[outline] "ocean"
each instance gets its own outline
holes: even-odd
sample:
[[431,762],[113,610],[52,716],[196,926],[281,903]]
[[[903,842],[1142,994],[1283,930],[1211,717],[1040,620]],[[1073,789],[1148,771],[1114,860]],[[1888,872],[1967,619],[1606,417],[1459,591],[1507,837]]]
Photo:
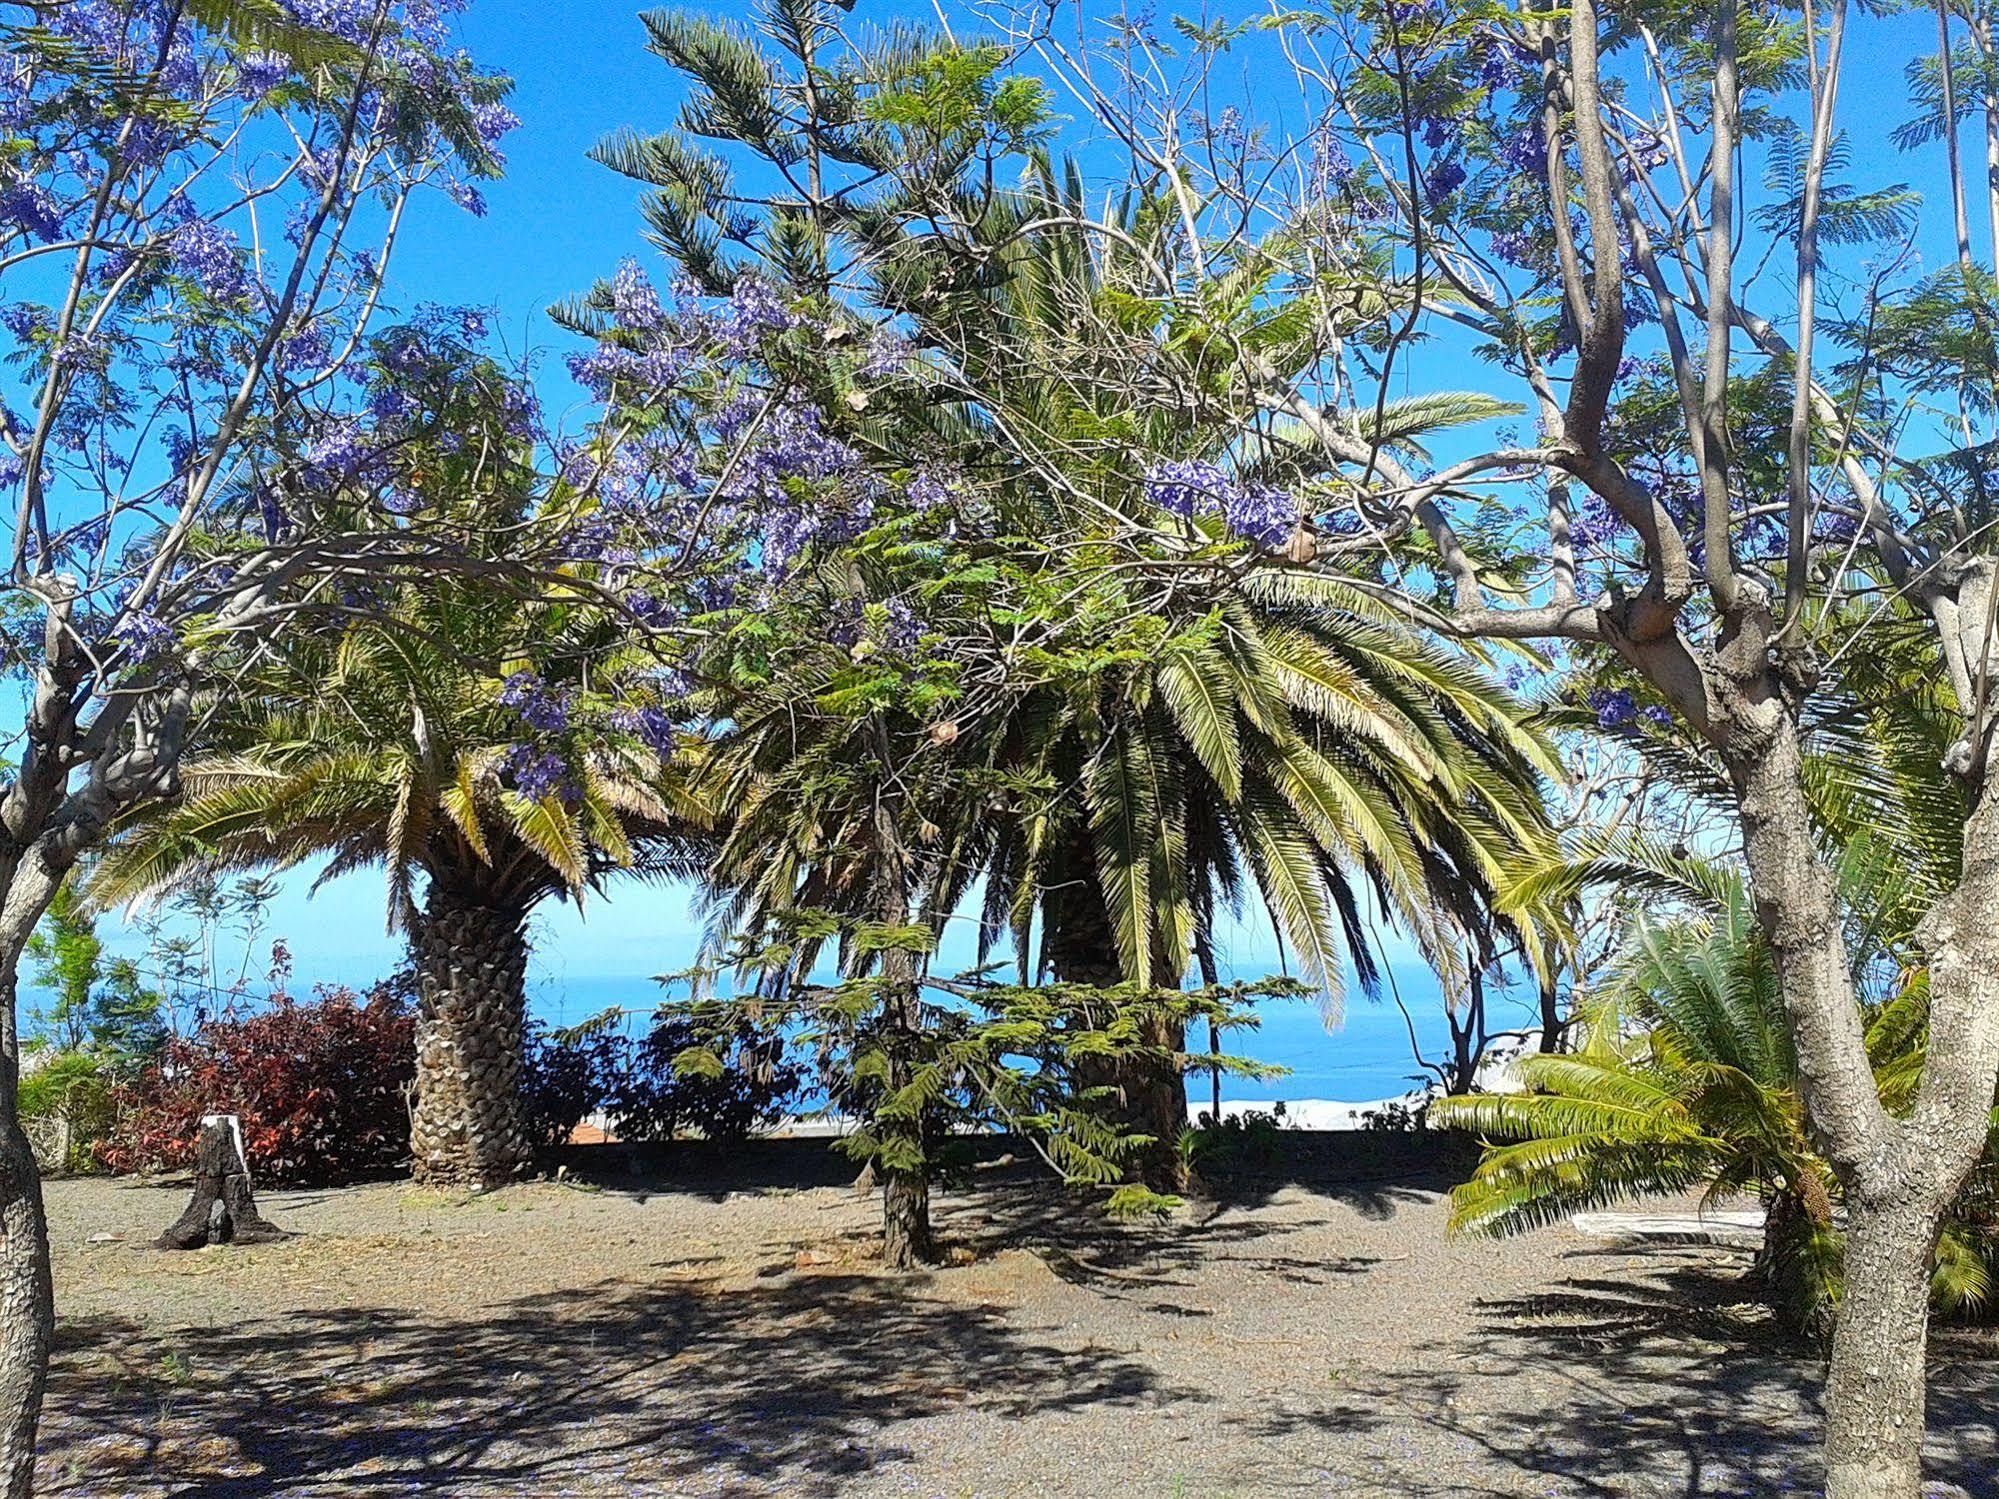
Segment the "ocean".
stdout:
[[[1259,1026],[1222,1037],[1222,1051],[1288,1069],[1283,1075],[1265,1079],[1224,1076],[1222,1094],[1224,1102],[1262,1103],[1302,1099],[1366,1102],[1401,1096],[1429,1078],[1415,1062],[1410,1030],[1427,1058],[1440,1061],[1450,1054],[1449,1032],[1435,977],[1421,966],[1397,967],[1394,975],[1411,1020],[1387,996],[1377,1001],[1350,994],[1342,1023],[1330,1031],[1311,1002],[1268,1002],[1259,1007]],[[543,975],[531,986],[530,1010],[553,1026],[573,1026],[616,1007],[639,1012],[658,1004],[663,991],[646,977]],[[1534,1024],[1536,1014],[1519,1000],[1502,992],[1489,1000],[1491,1031],[1515,1030]],[[1205,1075],[1190,1077],[1189,1090],[1197,1106],[1211,1097]],[[1204,1046],[1206,1037],[1196,1033],[1189,1045]]]

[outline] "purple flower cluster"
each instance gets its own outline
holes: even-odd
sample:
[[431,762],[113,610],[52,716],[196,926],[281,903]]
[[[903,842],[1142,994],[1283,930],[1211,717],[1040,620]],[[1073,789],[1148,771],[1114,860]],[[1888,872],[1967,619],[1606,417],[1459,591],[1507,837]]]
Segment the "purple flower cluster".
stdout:
[[664,319],[664,311],[658,294],[642,267],[634,259],[626,259],[620,265],[612,280],[610,290],[613,314],[620,327],[638,332],[648,332],[658,328]]
[[62,238],[65,232],[65,215],[60,205],[40,182],[5,166],[0,168],[0,229],[0,242],[13,233],[41,243],[52,243]]
[[613,726],[639,740],[659,755],[666,756],[672,753],[676,744],[675,726],[670,715],[660,707],[621,708],[612,717]]
[[496,699],[503,706],[513,709],[528,727],[544,733],[560,733],[569,727],[574,699],[568,690],[551,687],[532,671],[523,670],[513,673],[504,681]]
[[1636,716],[1636,707],[1633,695],[1627,688],[1593,690],[1588,697],[1589,706],[1593,709],[1599,727],[1608,729],[1631,724]]
[[1432,204],[1439,204],[1454,194],[1463,186],[1467,176],[1465,168],[1456,160],[1446,159],[1432,165],[1425,177],[1425,192]]
[[162,620],[144,611],[132,611],[114,629],[114,636],[122,646],[129,662],[140,663],[152,660],[171,651],[177,642],[174,630]]
[[[808,401],[794,397],[769,404],[748,440],[735,472],[721,493],[731,500],[755,499],[774,504],[793,499],[795,485],[810,485],[861,473],[861,458],[851,446],[826,431],[820,410]],[[756,402],[742,399],[716,418],[716,435],[724,442],[734,441],[755,411]]]
[[788,308],[775,288],[761,278],[745,275],[738,280],[719,320],[718,335],[724,356],[738,359],[747,358],[757,350],[766,335],[791,331],[801,320]]
[[239,90],[246,98],[255,99],[261,98],[284,83],[290,76],[290,63],[280,54],[261,52],[250,52],[241,57],[237,64],[237,82]]
[[905,485],[905,496],[909,503],[921,512],[950,507],[956,496],[954,486],[928,469],[918,471]]
[[1657,727],[1669,727],[1674,719],[1671,710],[1660,704],[1638,705],[1631,691],[1623,688],[1595,690],[1588,694],[1588,704],[1595,714],[1598,727],[1608,730],[1628,727],[1641,722]]
[[860,375],[865,378],[878,379],[897,373],[906,367],[913,354],[912,348],[908,341],[897,336],[877,330],[869,338],[859,368]]
[[572,377],[600,401],[630,403],[661,396],[675,387],[695,362],[692,350],[671,345],[642,352],[613,343],[601,343],[586,354],[572,354],[564,361]]
[[172,235],[171,248],[176,272],[197,286],[203,294],[215,302],[236,303],[248,298],[250,287],[237,237],[231,230],[211,220],[197,216],[188,218]]
[[1282,544],[1295,528],[1299,513],[1297,501],[1290,493],[1274,486],[1241,483],[1215,464],[1200,459],[1161,461],[1148,469],[1142,489],[1148,502],[1189,520],[1201,514],[1219,513],[1231,533],[1269,549]]
[[884,642],[891,650],[906,651],[914,647],[923,633],[922,622],[912,607],[901,598],[891,598],[884,606],[885,617]]
[[1312,131],[1309,141],[1309,161],[1308,174],[1315,195],[1324,198],[1336,197],[1355,181],[1357,172],[1341,141],[1333,124],[1327,120]]
[[503,776],[521,795],[535,802],[554,796],[567,801],[576,794],[568,763],[554,750],[519,743],[509,750],[502,763]]

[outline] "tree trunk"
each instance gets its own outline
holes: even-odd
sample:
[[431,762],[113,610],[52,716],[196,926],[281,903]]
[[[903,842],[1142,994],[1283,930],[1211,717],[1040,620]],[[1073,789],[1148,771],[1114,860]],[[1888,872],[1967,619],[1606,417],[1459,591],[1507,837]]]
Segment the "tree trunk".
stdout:
[[891,1170],[885,1173],[884,1196],[884,1264],[891,1269],[912,1270],[934,1262],[936,1257],[929,1212],[930,1191],[927,1170]]
[[[1188,1186],[1188,1167],[1178,1145],[1189,1119],[1183,1062],[1186,1047],[1185,1024],[1160,1017],[1146,1021],[1142,1038],[1148,1054],[1114,1060],[1097,1072],[1085,1072],[1079,1081],[1116,1090],[1119,1123],[1149,1139],[1134,1161],[1134,1174],[1155,1192],[1179,1193]],[[1043,943],[1046,964],[1058,982],[1105,988],[1123,983],[1125,977],[1087,843],[1081,841],[1068,862],[1069,875],[1053,879],[1046,904]],[[1154,984],[1172,988],[1180,975],[1154,971]]]
[[1544,952],[1543,970],[1537,981],[1539,1008],[1539,1034],[1537,1050],[1542,1054],[1555,1054],[1565,1050],[1567,1023],[1562,1014],[1559,981],[1559,954],[1555,943],[1549,942]]
[[[882,1163],[883,1198],[884,1264],[890,1269],[909,1270],[934,1262],[936,1255],[930,1220],[930,1182],[928,1142],[922,1120],[896,1117],[879,1120],[885,1151]],[[923,1021],[915,956],[909,952],[893,951],[884,954],[883,973],[893,986],[887,1000],[892,1031],[888,1085],[892,1092],[908,1086],[912,1073],[910,1054]]]
[[39,1171],[18,1114],[18,1037],[16,1011],[19,954],[40,913],[38,909],[21,923],[17,941],[11,931],[0,942],[0,1484],[7,1499],[27,1499],[33,1492],[36,1437],[55,1322],[48,1236]]
[[1845,1254],[1847,1293],[1836,1319],[1826,1390],[1826,1474],[1828,1499],[1919,1499],[1926,1398],[1926,1345],[1930,1305],[1931,1258],[1937,1220],[1910,1204],[1892,1203],[1868,1207],[1851,1204]]
[[420,987],[411,1140],[414,1179],[421,1184],[490,1190],[518,1177],[533,1159],[521,1101],[526,913],[518,909],[480,904],[435,879],[413,937]]
[[1833,883],[1813,836],[1795,724],[1749,701],[1734,707],[1742,721],[1763,724],[1763,733],[1729,753],[1759,923],[1767,936],[1796,1045],[1801,1086],[1816,1141],[1843,1182],[1849,1215],[1844,1278],[1826,1385],[1828,1499],[1919,1499],[1929,1268],[1937,1228],[1986,1146],[1999,1055],[1999,799],[1981,786],[1965,824],[1963,876],[1925,917],[1920,934],[1931,965],[1931,1036],[1921,1089],[1906,1118],[1893,1117],[1882,1107],[1867,1051]]

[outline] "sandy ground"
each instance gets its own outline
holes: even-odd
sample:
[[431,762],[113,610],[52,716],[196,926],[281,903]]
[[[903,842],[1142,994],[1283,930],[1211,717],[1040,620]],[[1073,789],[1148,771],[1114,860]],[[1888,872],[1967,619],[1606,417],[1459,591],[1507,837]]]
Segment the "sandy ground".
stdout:
[[[1397,1145],[1325,1140],[1281,1174],[1142,1230],[1110,1227],[1013,1166],[986,1167],[938,1201],[938,1221],[960,1264],[913,1278],[886,1278],[868,1258],[878,1203],[840,1184],[845,1167],[810,1141],[768,1146],[722,1176],[692,1155],[663,1172],[526,1186],[467,1202],[422,1195],[399,1183],[264,1196],[267,1214],[303,1237],[272,1246],[170,1255],[145,1246],[184,1202],[184,1188],[70,1180],[49,1186],[61,1328],[43,1443],[43,1492],[63,1496],[799,1496],[803,1499],[1208,1496],[1762,1495],[1814,1493],[1815,1367],[1741,1300],[1738,1255],[1702,1247],[1631,1252],[1560,1230],[1505,1244],[1446,1242],[1439,1190],[1449,1178]],[[1999,1496],[1999,1352],[1987,1338],[1954,1334],[1937,1352],[1931,1447],[1939,1494]]]

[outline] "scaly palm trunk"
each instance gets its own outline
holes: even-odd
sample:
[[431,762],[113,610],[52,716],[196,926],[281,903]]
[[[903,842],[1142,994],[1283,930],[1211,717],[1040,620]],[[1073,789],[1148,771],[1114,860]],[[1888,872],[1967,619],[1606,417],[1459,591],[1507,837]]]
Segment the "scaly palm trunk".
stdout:
[[420,986],[415,1090],[411,1134],[414,1179],[422,1184],[490,1189],[517,1178],[532,1160],[521,1101],[526,912],[513,906],[484,904],[442,881],[434,880],[412,939]]
[[1833,1208],[1822,1182],[1809,1174],[1794,1188],[1788,1187],[1775,1193],[1767,1205],[1763,1239],[1749,1276],[1784,1327],[1799,1335],[1823,1340],[1831,1330],[1834,1306],[1820,1297],[1812,1241],[1815,1235],[1833,1228]]
[[[1125,1128],[1150,1138],[1134,1163],[1136,1176],[1155,1192],[1181,1192],[1188,1186],[1187,1166],[1178,1144],[1187,1124],[1187,1097],[1181,1057],[1186,1051],[1185,1023],[1154,1016],[1146,1022],[1142,1038],[1151,1055],[1118,1060],[1081,1076],[1085,1084],[1115,1088],[1119,1099],[1118,1120]],[[1107,988],[1124,981],[1108,913],[1093,874],[1090,851],[1084,843],[1070,860],[1070,877],[1051,883],[1043,941],[1045,962],[1058,982]],[[1165,986],[1177,983],[1179,976],[1155,970],[1154,983]]]

